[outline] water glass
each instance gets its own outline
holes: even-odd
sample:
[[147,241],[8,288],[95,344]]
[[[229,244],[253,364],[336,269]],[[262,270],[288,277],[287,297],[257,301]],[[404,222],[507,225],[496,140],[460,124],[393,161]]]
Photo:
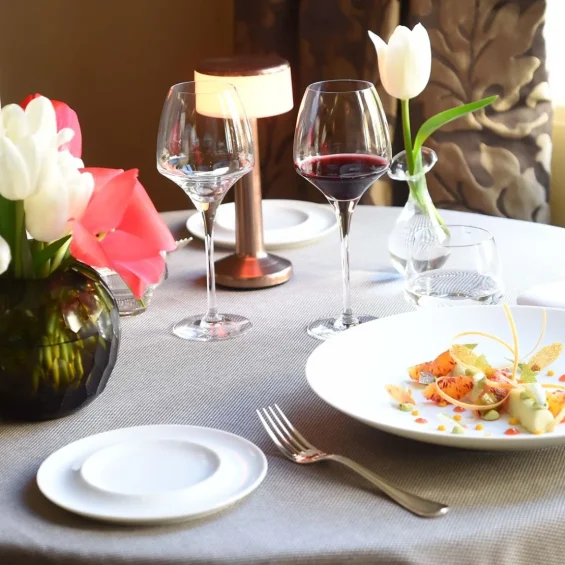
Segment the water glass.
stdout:
[[503,289],[498,253],[493,235],[483,228],[461,225],[447,225],[423,228],[415,232],[409,247],[405,287],[405,295],[407,300],[420,307],[439,307],[478,304],[496,304],[502,299]]
[[[167,266],[165,263],[165,269],[163,274],[158,283],[151,285],[147,285],[141,300],[136,298],[127,284],[117,272],[111,269],[105,267],[96,269],[102,277],[104,281],[108,286],[117,303],[119,314],[121,316],[131,316],[140,314],[146,311],[147,308],[152,300],[155,291],[162,282],[167,279],[168,273]],[[166,261],[166,253],[162,253],[165,257]]]

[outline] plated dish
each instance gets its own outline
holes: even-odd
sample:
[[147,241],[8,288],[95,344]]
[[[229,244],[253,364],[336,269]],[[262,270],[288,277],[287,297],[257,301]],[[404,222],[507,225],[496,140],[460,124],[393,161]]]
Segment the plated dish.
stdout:
[[319,396],[338,409],[366,423],[394,434],[426,442],[473,449],[498,450],[533,449],[565,444],[565,365],[565,357],[562,353],[565,339],[565,311],[523,306],[472,306],[436,311],[424,310],[378,320],[351,330],[321,345],[308,360],[306,371],[309,383]]
[[[504,433],[509,436],[525,432],[538,435],[552,432],[565,418],[565,375],[559,377],[560,383],[542,382],[543,376],[554,377],[555,371],[548,369],[563,353],[563,343],[557,342],[539,348],[545,335],[546,311],[542,309],[542,324],[540,336],[532,351],[521,357],[518,334],[510,308],[503,306],[512,334],[512,345],[495,335],[479,331],[467,331],[454,336],[454,340],[474,338],[492,340],[511,353],[511,358],[507,357],[502,365],[492,365],[485,355],[477,354],[479,343],[453,343],[435,359],[407,368],[411,384],[422,387],[418,393],[419,401],[415,400],[412,387],[389,384],[384,387],[400,410],[418,417],[417,402],[426,402],[434,404],[439,408],[452,407],[455,415],[442,412],[437,415],[443,421],[437,426],[438,431],[462,434],[476,421],[474,429],[489,435],[489,423],[497,421],[506,413],[510,427]],[[417,418],[416,422],[421,424],[428,423],[424,418]],[[469,411],[472,417],[462,419]]]

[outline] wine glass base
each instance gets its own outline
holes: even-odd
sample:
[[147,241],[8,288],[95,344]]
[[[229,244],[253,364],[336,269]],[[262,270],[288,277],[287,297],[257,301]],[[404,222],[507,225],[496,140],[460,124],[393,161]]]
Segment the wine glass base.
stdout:
[[316,320],[307,326],[307,331],[310,336],[320,340],[326,340],[335,335],[342,333],[352,327],[371,321],[378,319],[373,316],[356,316],[354,323],[348,325],[344,324],[341,316],[337,318],[329,318]]
[[174,325],[173,332],[176,336],[186,340],[199,341],[220,341],[234,338],[245,334],[252,326],[251,322],[247,319],[241,316],[229,314],[220,314],[221,321],[210,323],[204,321],[204,315],[195,316],[184,319]]

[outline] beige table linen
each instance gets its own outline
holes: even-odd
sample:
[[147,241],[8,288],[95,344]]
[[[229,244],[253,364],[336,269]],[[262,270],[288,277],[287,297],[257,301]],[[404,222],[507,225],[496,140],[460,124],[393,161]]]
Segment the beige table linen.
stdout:
[[[306,335],[305,326],[315,318],[338,313],[341,302],[341,284],[337,232],[311,246],[279,252],[293,261],[295,273],[291,282],[277,288],[250,292],[218,290],[219,310],[249,316],[255,327],[243,338],[222,343],[185,343],[171,334],[171,325],[185,315],[201,313],[205,308],[204,253],[199,241],[169,256],[169,278],[159,289],[147,313],[123,321],[122,342],[118,363],[105,392],[87,408],[68,418],[44,423],[0,425],[0,565],[104,565],[281,564],[327,563],[449,565],[562,565],[565,561],[565,448],[521,453],[483,453],[435,447],[397,438],[360,424],[323,403],[308,387],[304,373],[305,361],[319,343]],[[116,428],[152,424],[188,424],[220,428],[248,438],[266,451],[270,471],[259,489],[239,504],[205,520],[163,527],[123,527],[99,523],[70,514],[46,501],[35,486],[35,474],[42,461],[55,450],[82,437]],[[347,455],[403,488],[450,505],[453,511],[445,518],[428,520],[417,518],[371,489],[362,479],[331,463],[299,468],[281,457],[257,421],[255,408],[277,402],[304,434],[320,447]],[[565,229],[453,212],[444,213],[449,222],[484,226],[494,233],[502,257],[508,302],[514,302],[519,291],[537,283],[565,277]],[[385,243],[399,209],[360,206],[354,219],[351,239],[353,303],[356,311],[385,317],[412,309],[402,298],[401,281],[391,270]],[[167,213],[171,226],[181,226],[188,212]],[[373,355],[387,355],[376,342]]]

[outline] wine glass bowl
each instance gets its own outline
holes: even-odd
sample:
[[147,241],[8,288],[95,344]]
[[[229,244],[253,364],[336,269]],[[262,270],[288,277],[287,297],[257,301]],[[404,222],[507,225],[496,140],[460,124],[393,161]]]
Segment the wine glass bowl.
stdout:
[[340,228],[343,284],[343,309],[340,317],[317,320],[308,326],[308,334],[319,339],[326,339],[353,326],[374,319],[372,316],[354,316],[351,307],[350,292],[349,235],[352,215],[356,205],[369,187],[388,170],[391,158],[391,148],[386,117],[374,85],[366,81],[346,79],[319,82],[309,86],[304,94],[298,117],[293,148],[295,171],[323,193],[334,208]]
[[187,318],[176,324],[173,329],[174,333],[184,339],[203,341],[213,341],[235,337],[242,334],[250,328],[251,324],[247,319],[237,315],[219,314],[216,305],[215,280],[213,253],[213,230],[216,211],[227,192],[237,180],[252,170],[254,163],[254,156],[251,129],[235,87],[231,84],[218,81],[200,81],[176,84],[169,90],[162,112],[157,143],[157,169],[161,174],[175,183],[187,194],[203,218],[205,234],[208,307],[206,314]]

